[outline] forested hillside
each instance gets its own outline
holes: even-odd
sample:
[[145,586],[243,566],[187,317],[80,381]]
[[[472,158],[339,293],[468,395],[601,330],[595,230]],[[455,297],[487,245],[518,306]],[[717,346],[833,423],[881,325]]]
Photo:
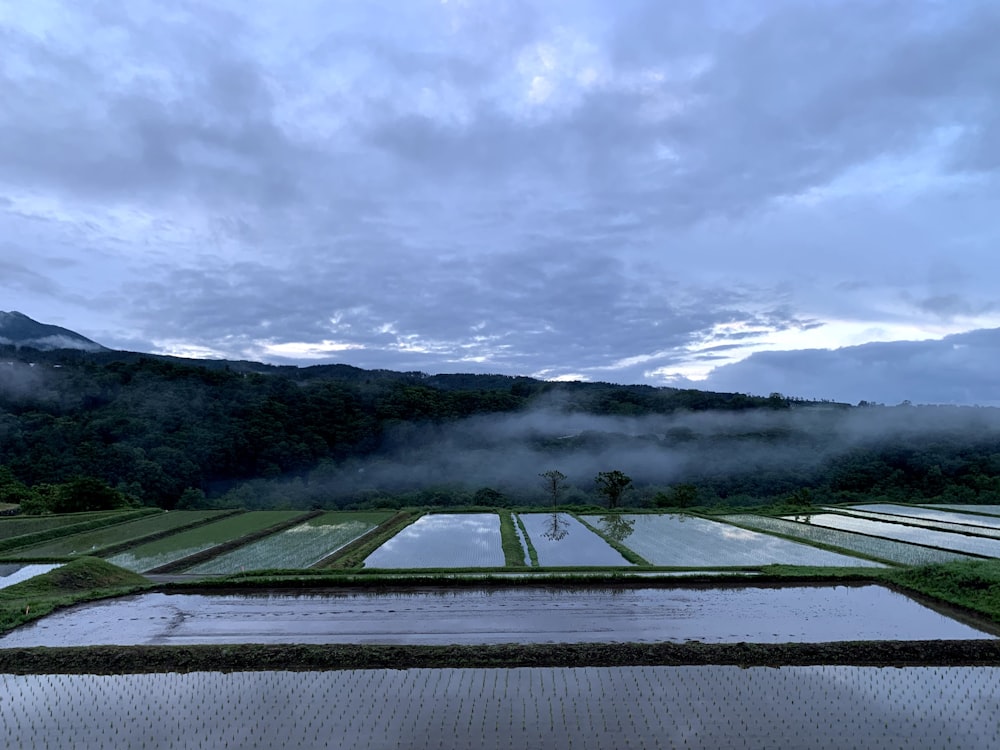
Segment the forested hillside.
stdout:
[[172,508],[179,504],[310,505],[544,501],[537,483],[538,472],[557,467],[568,476],[566,501],[595,502],[593,478],[600,471],[623,469],[636,481],[629,501],[636,504],[746,503],[786,498],[802,502],[858,495],[996,502],[1000,494],[1000,417],[991,409],[859,406],[798,401],[776,394],[764,397],[637,386],[547,382],[497,375],[437,375],[362,370],[342,365],[295,368],[248,363],[183,360],[117,352],[37,351],[0,346],[0,493],[15,501],[82,478],[100,481],[135,503]]

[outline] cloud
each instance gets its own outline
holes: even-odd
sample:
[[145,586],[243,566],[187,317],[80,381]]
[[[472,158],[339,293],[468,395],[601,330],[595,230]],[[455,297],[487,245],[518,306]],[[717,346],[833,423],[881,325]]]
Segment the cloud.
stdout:
[[940,340],[883,342],[830,350],[810,350],[756,353],[741,362],[720,367],[697,386],[720,391],[736,391],[763,394],[774,392],[855,403],[861,400],[893,404],[901,402],[900,393],[913,403],[1000,405],[1000,390],[994,366],[1000,354],[1000,329],[989,329],[948,336]]
[[1000,325],[991,271],[996,270],[998,58],[992,51],[1000,14],[987,2],[809,2],[678,4],[633,0],[612,6],[602,2],[367,2],[330,9],[315,1],[277,10],[264,3],[66,3],[11,6],[1,18],[0,117],[0,267],[16,267],[5,306],[78,330],[107,345],[294,361],[297,351],[363,366],[544,374],[663,384],[696,377],[768,349],[836,348],[878,339],[934,337]]

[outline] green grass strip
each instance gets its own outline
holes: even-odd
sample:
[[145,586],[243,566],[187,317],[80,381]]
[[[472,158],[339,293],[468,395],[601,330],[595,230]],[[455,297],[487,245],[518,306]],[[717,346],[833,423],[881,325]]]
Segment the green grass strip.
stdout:
[[527,549],[530,561],[532,567],[539,567],[539,561],[537,553],[521,517],[517,514],[516,520],[524,539]]
[[639,566],[648,567],[652,564],[641,556],[620,542],[610,537],[599,529],[595,527],[579,516],[573,513],[573,517],[583,525],[606,541],[611,547],[617,551],[628,561],[634,565]]
[[994,622],[1000,623],[1000,561],[992,560],[933,564],[917,567],[887,571],[886,578],[907,590],[937,599],[992,618]]
[[516,529],[511,512],[507,510],[500,510],[499,515],[500,523],[501,543],[505,558],[505,566],[512,568],[525,568],[525,553]]

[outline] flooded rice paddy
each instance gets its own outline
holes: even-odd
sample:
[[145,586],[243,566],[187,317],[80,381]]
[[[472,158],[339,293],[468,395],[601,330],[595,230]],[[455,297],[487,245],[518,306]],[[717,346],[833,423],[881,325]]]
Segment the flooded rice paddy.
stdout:
[[576,518],[568,513],[524,513],[517,515],[523,523],[529,539],[536,550],[540,566],[627,566],[632,564],[601,537],[585,526]]
[[770,643],[863,640],[977,639],[991,636],[885,588],[867,584],[859,586],[688,588],[506,588],[483,590],[411,590],[395,593],[326,592],[313,595],[231,595],[151,593],[78,605],[12,631],[0,639],[0,648],[51,646],[260,643],[441,645],[445,644],[667,642],[698,640],[709,643],[746,642]]
[[[877,563],[837,553],[717,521],[677,514],[626,514],[619,516],[584,516],[591,525],[619,540],[654,565],[671,566],[720,566],[763,565],[775,563],[822,566],[882,567]],[[615,535],[615,522],[621,530]]]
[[957,533],[951,531],[913,526],[905,524],[831,513],[818,513],[806,517],[812,525],[875,536],[881,538],[932,546],[945,549],[997,558],[1000,557],[1000,540]]
[[742,669],[730,666],[686,667],[356,670],[325,672],[260,672],[114,675],[0,675],[0,728],[10,747],[253,748],[480,748],[487,750],[514,748],[839,748],[850,747],[979,749],[1000,747],[995,688],[1000,668],[936,667],[881,668],[828,666]]
[[423,516],[384,543],[365,560],[364,566],[368,568],[429,568],[466,567],[503,567],[505,562],[500,533],[499,516],[494,513],[466,513],[462,514],[433,514]]

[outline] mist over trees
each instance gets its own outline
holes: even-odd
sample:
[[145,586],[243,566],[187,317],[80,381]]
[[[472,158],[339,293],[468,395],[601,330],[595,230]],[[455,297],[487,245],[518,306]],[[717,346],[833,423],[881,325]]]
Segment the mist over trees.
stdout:
[[630,478],[627,505],[671,507],[769,502],[808,497],[814,502],[876,498],[1000,503],[1000,410],[968,407],[862,406],[803,401],[774,394],[767,397],[597,383],[554,383],[497,375],[437,375],[362,370],[342,365],[295,368],[240,362],[189,361],[116,352],[46,352],[0,347],[0,461],[11,500],[89,477],[104,484],[125,501],[168,508],[206,505],[279,506],[454,505],[552,504],[539,484],[539,474],[555,469],[566,476],[559,502],[613,505],[622,497],[602,491],[594,476]]

